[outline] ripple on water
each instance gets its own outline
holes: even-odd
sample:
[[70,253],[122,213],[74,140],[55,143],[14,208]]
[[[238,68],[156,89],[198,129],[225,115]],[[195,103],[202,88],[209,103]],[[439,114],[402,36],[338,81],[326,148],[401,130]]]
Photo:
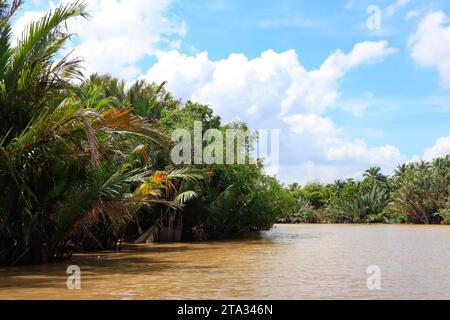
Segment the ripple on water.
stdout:
[[[101,253],[78,255],[69,262],[40,266],[10,269],[0,269],[0,299],[212,299],[431,299],[450,299],[450,227],[402,226],[283,225],[279,225],[270,232],[262,232],[258,237],[246,240],[184,244],[160,244],[129,247],[121,253]],[[66,267],[71,264],[80,265],[82,272],[82,290],[72,291],[66,289]],[[367,289],[367,268],[371,265],[377,265],[381,268],[382,290],[372,291]]]

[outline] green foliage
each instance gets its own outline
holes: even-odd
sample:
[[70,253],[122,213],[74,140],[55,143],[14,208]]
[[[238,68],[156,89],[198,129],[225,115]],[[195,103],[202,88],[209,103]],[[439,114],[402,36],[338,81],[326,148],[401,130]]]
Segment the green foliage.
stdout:
[[448,212],[450,183],[449,177],[450,157],[434,159],[433,163],[423,162],[406,164],[398,166],[392,178],[383,175],[379,167],[372,167],[365,172],[361,181],[350,179],[346,181],[339,180],[330,185],[309,184],[302,188],[297,184],[290,185],[290,191],[297,200],[297,206],[293,208],[281,222],[308,223],[442,223],[448,224],[450,220]]
[[[392,178],[382,175],[380,167],[369,168],[361,181],[338,181],[330,185],[311,183],[301,188],[297,183],[286,188],[273,177],[265,175],[262,160],[255,165],[173,165],[169,153],[173,144],[169,139],[174,129],[185,128],[193,133],[195,121],[202,121],[203,130],[218,129],[223,133],[230,129],[249,130],[244,122],[224,124],[209,106],[191,101],[182,103],[165,90],[165,84],[148,84],[139,80],[127,90],[124,82],[107,75],[92,75],[85,81],[82,76],[79,59],[66,56],[54,61],[71,35],[66,29],[66,22],[75,17],[87,18],[86,7],[82,2],[66,3],[27,26],[16,45],[12,42],[11,19],[23,1],[13,0],[9,6],[5,0],[0,1],[0,146],[0,264],[43,263],[63,258],[75,246],[82,249],[112,249],[122,240],[142,242],[151,241],[158,237],[159,230],[165,229],[166,238],[180,240],[176,233],[182,231],[185,239],[192,240],[194,230],[202,230],[208,238],[219,238],[239,233],[269,229],[277,221],[295,223],[450,223],[449,202],[450,160],[448,156],[430,163],[425,162],[400,166]],[[236,144],[238,153],[250,160],[248,153],[250,147]]]
[[[397,190],[393,193],[392,200],[387,209],[387,211],[395,214],[404,216],[407,222],[428,224],[433,223],[438,223],[441,218],[446,219],[445,210],[448,205],[450,192],[449,157],[442,159],[437,159],[433,165],[426,163],[417,164],[410,168],[397,182]],[[443,213],[443,217],[436,213]]]
[[309,183],[304,188],[295,190],[296,198],[301,198],[307,201],[312,205],[314,209],[319,209],[326,205],[330,199],[331,195],[332,195],[332,191],[329,186],[322,185],[317,183]]
[[[154,239],[160,228],[176,229],[184,225],[188,234],[191,227],[204,225],[210,237],[219,237],[239,232],[267,229],[290,208],[293,199],[288,191],[275,179],[263,175],[263,164],[240,166],[173,166],[168,153],[172,145],[167,137],[178,127],[193,131],[195,121],[202,121],[204,131],[215,128],[224,132],[229,128],[247,129],[243,123],[222,124],[220,119],[209,106],[189,101],[183,104],[166,91],[163,83],[159,85],[137,81],[126,91],[124,82],[107,75],[94,75],[83,81],[78,58],[66,56],[54,63],[55,58],[71,35],[66,29],[66,21],[76,17],[87,17],[85,4],[81,2],[66,3],[27,26],[16,46],[12,45],[10,19],[22,3],[18,0],[9,5],[4,1],[0,1],[0,153],[0,183],[3,187],[0,197],[0,264],[40,263],[63,258],[71,246],[87,249],[112,249],[120,239],[146,241]],[[245,146],[238,145],[238,152],[245,153]]]
[[[450,225],[450,206],[446,209],[441,209],[437,214],[442,220],[441,224]],[[449,200],[449,206],[450,204],[450,198]]]
[[389,192],[384,188],[374,185],[370,190],[366,190],[364,182],[362,183],[354,183],[345,187],[343,194],[336,194],[330,202],[328,209],[331,220],[343,223],[387,222],[382,215],[384,209],[389,200]]
[[182,196],[179,190],[184,181],[195,185],[205,175],[188,168],[172,169],[165,173],[159,172],[152,156],[167,145],[166,137],[157,130],[147,114],[139,115],[143,111],[132,107],[132,91],[124,92],[124,83],[107,76],[96,76],[76,87],[73,81],[82,77],[77,59],[64,57],[55,63],[54,58],[70,36],[65,29],[66,21],[75,17],[87,17],[85,6],[82,2],[66,3],[27,26],[16,46],[12,46],[10,19],[22,2],[14,1],[10,7],[3,0],[0,12],[0,122],[0,183],[3,187],[0,196],[0,264],[40,263],[62,258],[66,252],[67,242],[79,241],[82,247],[92,240],[98,245],[94,248],[110,248],[115,241],[124,236],[124,230],[133,223],[144,208],[163,207],[173,211],[181,210],[183,205],[195,196],[187,189]]
[[225,234],[248,231],[252,231],[264,229],[270,229],[274,223],[288,211],[293,203],[293,199],[284,187],[283,188],[276,179],[262,175],[262,165],[256,166],[241,166],[237,165],[233,166],[226,165],[216,168],[215,175],[212,182],[208,187],[207,195],[204,199],[207,209],[204,215],[200,220],[206,228]]

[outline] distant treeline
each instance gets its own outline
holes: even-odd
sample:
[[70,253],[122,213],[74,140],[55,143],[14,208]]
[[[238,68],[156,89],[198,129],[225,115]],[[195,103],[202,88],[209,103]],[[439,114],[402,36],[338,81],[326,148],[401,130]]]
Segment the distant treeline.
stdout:
[[345,181],[340,180],[328,185],[312,183],[302,187],[296,184],[290,185],[289,190],[296,203],[288,215],[280,220],[280,222],[296,223],[403,223],[426,224],[450,224],[450,156],[436,159],[431,163],[425,161],[400,165],[391,177],[383,175],[380,168],[376,167],[371,168],[366,171],[360,182],[352,179]]

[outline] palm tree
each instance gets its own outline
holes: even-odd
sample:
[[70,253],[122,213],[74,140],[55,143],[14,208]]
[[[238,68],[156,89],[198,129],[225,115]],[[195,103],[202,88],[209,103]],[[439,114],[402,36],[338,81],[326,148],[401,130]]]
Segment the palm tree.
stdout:
[[447,157],[440,158],[436,158],[432,163],[432,167],[438,170],[443,170],[441,171],[449,170],[450,168],[450,155],[445,156]]
[[144,81],[138,81],[127,91],[127,100],[133,107],[136,111],[137,114],[151,121],[155,121],[160,119],[162,110],[164,109],[169,110],[177,110],[179,107],[179,101],[175,100],[165,89],[166,82],[161,83],[160,85],[152,84],[148,84]]
[[394,172],[394,178],[399,179],[403,178],[407,173],[409,169],[409,166],[406,164],[402,164],[398,166],[397,167]]
[[415,164],[414,167],[419,170],[423,170],[425,171],[431,168],[431,164],[429,162],[422,160],[420,162]]
[[[46,190],[42,185],[50,182],[43,178],[58,166],[52,160],[64,152],[72,155],[77,149],[72,141],[62,142],[69,136],[78,136],[82,130],[90,146],[92,162],[97,162],[97,150],[92,128],[89,124],[94,114],[76,107],[71,103],[65,101],[64,92],[72,88],[71,80],[80,76],[78,65],[80,59],[70,59],[67,55],[54,64],[53,59],[59,50],[70,36],[64,28],[65,23],[68,19],[87,16],[84,4],[76,2],[63,5],[27,26],[18,40],[16,46],[12,46],[11,18],[23,2],[16,0],[9,5],[3,0],[0,3],[0,99],[0,179],[1,185],[5,187],[0,198],[0,249],[0,262],[7,261],[13,264],[27,256],[32,260],[46,259],[47,251],[52,251],[45,236],[38,229],[37,224],[45,223],[39,218],[50,219],[39,212],[46,203],[38,203],[41,199],[42,191]],[[43,202],[49,202],[51,198]]]
[[394,192],[391,202],[388,207],[388,211],[405,217],[410,222],[428,224],[436,222],[436,213],[443,209],[447,208],[448,204],[448,200],[450,193],[450,176],[435,168],[426,170],[418,169],[411,173],[411,179],[402,182],[398,190]]
[[367,170],[366,171],[363,176],[368,179],[372,181],[373,183],[377,183],[386,181],[386,176],[384,176],[381,172],[381,168],[379,167],[372,167]]
[[335,191],[339,193],[340,192],[344,189],[347,183],[345,181],[338,179],[340,180],[336,180],[332,186],[332,187]]
[[337,222],[352,223],[357,223],[376,222],[389,200],[389,191],[385,188],[375,185],[368,191],[364,189],[364,183],[358,182],[355,189],[353,191],[351,197],[344,197],[339,194],[331,200],[331,204],[328,208],[334,218]]
[[92,74],[87,81],[85,81],[82,87],[85,88],[92,88],[98,91],[101,96],[106,97],[113,99],[117,102],[122,105],[127,104],[126,98],[125,81],[120,81],[119,79],[115,78],[110,75],[106,75]]
[[140,186],[134,195],[140,200],[148,199],[148,195],[153,195],[153,202],[159,203],[163,205],[160,216],[156,221],[147,231],[142,233],[135,243],[139,243],[152,242],[158,235],[160,240],[167,241],[180,241],[182,228],[183,216],[183,207],[190,201],[199,196],[195,189],[198,183],[207,177],[205,171],[188,167],[183,168],[174,169],[169,172],[163,171],[158,171],[154,173],[148,181]]
[[[102,222],[113,227],[112,236],[134,216],[130,214],[139,205],[128,196],[151,176],[151,170],[144,165],[132,161],[134,152],[138,152],[142,145],[152,149],[165,142],[163,135],[153,128],[150,122],[135,114],[133,109],[119,100],[108,96],[94,88],[75,89],[73,79],[80,79],[79,59],[66,56],[56,62],[54,58],[70,36],[65,27],[67,20],[77,17],[87,17],[86,6],[79,1],[62,5],[26,27],[16,46],[12,46],[10,19],[23,2],[14,0],[11,7],[1,0],[0,7],[0,122],[0,185],[4,186],[0,198],[0,262],[9,264],[45,262],[61,257],[65,251],[65,243],[79,231],[93,234],[82,221],[94,221],[100,212],[104,218]],[[138,200],[142,203],[156,200],[151,197]]]
[[63,5],[46,15],[38,21],[28,25],[19,38],[16,46],[12,47],[11,19],[17,9],[22,5],[22,1],[16,0],[8,7],[5,0],[1,0],[2,12],[0,30],[0,77],[1,81],[0,94],[0,102],[1,106],[0,119],[1,126],[0,135],[5,137],[7,142],[11,139],[25,127],[34,118],[38,116],[47,108],[50,101],[61,102],[63,90],[72,88],[72,79],[82,77],[79,67],[80,59],[65,56],[56,63],[53,59],[65,43],[71,36],[64,27],[66,20],[77,17],[87,17],[86,7],[83,3],[75,2]]

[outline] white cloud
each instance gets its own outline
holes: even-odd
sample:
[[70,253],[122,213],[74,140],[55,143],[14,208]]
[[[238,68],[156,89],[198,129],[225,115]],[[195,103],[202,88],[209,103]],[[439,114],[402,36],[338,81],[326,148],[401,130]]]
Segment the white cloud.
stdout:
[[431,161],[437,158],[444,157],[448,155],[450,155],[450,136],[446,136],[448,137],[443,137],[439,138],[433,146],[429,148],[425,149],[424,153],[420,156],[419,155],[415,155],[411,160],[411,162],[416,162],[421,160],[430,161]]
[[389,16],[393,16],[399,9],[409,4],[410,0],[396,0],[395,2],[388,6],[386,10],[386,14]]
[[[279,176],[286,182],[287,174],[282,172],[288,168],[311,173],[310,177],[321,177],[328,182],[338,177],[343,178],[350,173],[362,172],[368,167],[375,164],[388,168],[397,165],[403,157],[396,147],[386,146],[372,149],[362,140],[348,137],[344,128],[337,127],[331,119],[321,115],[331,108],[341,108],[360,115],[366,106],[358,101],[350,101],[346,103],[340,103],[339,80],[354,68],[378,62],[396,51],[388,46],[387,41],[371,42],[357,43],[350,52],[335,51],[316,69],[308,70],[300,63],[296,52],[292,50],[279,53],[269,50],[262,53],[258,58],[250,59],[242,54],[232,54],[225,59],[214,61],[209,59],[207,51],[194,56],[190,56],[174,51],[157,53],[157,62],[148,71],[144,78],[156,82],[168,81],[168,87],[176,96],[209,104],[227,121],[238,119],[246,121],[252,128],[281,128],[281,170]],[[373,97],[373,93],[367,92],[364,99],[369,100]],[[306,176],[295,175],[296,179]],[[349,170],[339,170],[343,166]]]
[[450,26],[447,25],[448,21],[447,15],[441,11],[433,12],[425,16],[419,24],[417,31],[410,37],[409,44],[411,52],[411,55],[415,62],[422,66],[431,67],[435,67],[438,69],[443,87],[450,89]]
[[339,179],[343,179],[352,178],[357,179],[361,177],[365,169],[359,169],[354,167],[354,165],[342,164],[338,166],[333,164],[318,164],[311,161],[306,161],[297,165],[281,166],[277,177],[284,182],[288,184],[296,182],[302,185],[313,182],[325,183],[329,183]]
[[297,135],[296,139],[297,151],[302,144],[304,149],[313,149],[316,157],[318,156],[318,160],[333,163],[351,163],[365,165],[377,165],[381,166],[385,169],[390,169],[403,160],[403,156],[398,148],[388,145],[380,147],[368,147],[366,143],[361,139],[355,139],[347,137],[343,128],[339,128],[333,123],[331,119],[318,116],[313,114],[307,115],[298,114],[293,116],[282,118],[289,126],[291,132]]
[[[337,50],[328,57],[318,70],[314,70],[307,72],[298,72],[295,76],[291,86],[286,90],[287,95],[281,104],[284,113],[288,112],[293,106],[299,105],[304,107],[308,111],[322,112],[336,102],[340,94],[337,89],[337,81],[345,75],[350,70],[365,64],[369,64],[379,62],[389,55],[396,52],[396,49],[388,47],[387,41],[379,41],[377,42],[369,41],[357,43],[347,55],[340,50]],[[317,104],[318,100],[321,103]]]
[[[91,16],[88,21],[81,19],[69,22],[69,30],[77,34],[76,40],[68,50],[75,49],[75,54],[85,59],[86,75],[93,72],[108,73],[128,79],[138,76],[141,71],[137,65],[145,56],[154,54],[156,45],[166,40],[170,46],[180,46],[179,40],[169,41],[170,37],[183,36],[187,30],[184,23],[171,20],[164,15],[173,0],[86,0]],[[43,12],[36,12],[28,11],[19,17],[15,26],[15,30],[21,29],[29,22],[41,16]],[[55,7],[51,1],[48,8]],[[59,2],[68,2],[71,0],[63,0]]]
[[[341,108],[359,116],[367,105],[361,101],[353,100],[340,102],[339,80],[352,70],[361,66],[378,62],[396,51],[385,41],[368,41],[356,44],[348,54],[337,49],[316,69],[308,70],[300,63],[296,51],[290,50],[279,53],[272,50],[265,51],[258,58],[250,59],[243,54],[232,54],[221,60],[210,60],[207,51],[190,56],[175,50],[168,51],[156,50],[157,46],[164,44],[173,49],[178,49],[181,45],[180,39],[187,30],[184,24],[168,19],[164,15],[172,0],[88,0],[93,18],[88,22],[70,23],[71,30],[78,33],[79,41],[72,44],[76,54],[86,57],[87,72],[108,72],[120,77],[133,78],[142,72],[137,64],[146,56],[155,54],[157,61],[142,78],[156,82],[168,81],[168,87],[176,96],[209,104],[227,121],[237,119],[245,120],[252,128],[278,128],[282,130],[281,178],[285,181],[306,179],[315,180],[319,177],[325,182],[356,175],[364,171],[369,165],[379,165],[388,170],[404,158],[394,146],[370,147],[362,140],[349,137],[345,129],[337,127],[331,119],[322,115],[331,108]],[[41,14],[29,12],[23,15],[16,24],[17,28]],[[368,93],[367,100],[374,96]]]
[[193,98],[197,92],[201,91],[207,84],[213,80],[213,76],[216,71],[216,63],[209,60],[208,55],[205,51],[194,56],[187,56],[173,50],[168,52],[159,51],[156,55],[158,62],[150,68],[145,77],[151,82],[159,82],[168,81],[168,87],[176,96],[188,99]]
[[30,22],[35,21],[42,17],[45,13],[45,11],[25,11],[15,22],[12,28],[12,32],[13,36],[14,39],[18,39],[22,34],[25,28]]
[[283,118],[283,121],[287,123],[290,127],[291,131],[296,134],[311,133],[319,135],[323,135],[325,139],[326,138],[336,133],[337,129],[335,125],[331,119],[319,116],[315,114],[310,114],[306,115],[299,114],[292,116]]
[[177,95],[185,99],[191,99],[207,103],[215,107],[218,112],[228,120],[238,117],[242,118],[251,113],[254,118],[269,114],[273,117],[280,113],[287,114],[291,111],[305,113],[322,113],[335,104],[339,97],[338,82],[348,71],[361,65],[378,62],[388,55],[394,53],[395,49],[389,47],[386,41],[357,43],[348,55],[339,50],[331,54],[318,69],[308,71],[301,64],[294,50],[277,53],[272,50],[265,51],[258,57],[254,59],[248,59],[244,54],[231,54],[228,58],[217,61],[211,61],[205,51],[195,56],[188,56],[175,51],[157,53],[157,63],[150,68],[145,76],[147,80],[157,82],[168,81],[168,88]]
[[335,125],[331,119],[314,114],[297,114],[292,116],[284,117],[283,120],[287,127],[288,134],[284,129],[282,136],[282,152],[280,169],[277,175],[281,180],[288,183],[297,182],[303,184],[314,181],[328,183],[338,179],[361,178],[363,172],[371,166],[380,166],[386,174],[390,174],[397,165],[405,161],[406,157],[395,146],[389,145],[374,147],[370,147],[360,138],[351,137],[345,128],[341,128]]

